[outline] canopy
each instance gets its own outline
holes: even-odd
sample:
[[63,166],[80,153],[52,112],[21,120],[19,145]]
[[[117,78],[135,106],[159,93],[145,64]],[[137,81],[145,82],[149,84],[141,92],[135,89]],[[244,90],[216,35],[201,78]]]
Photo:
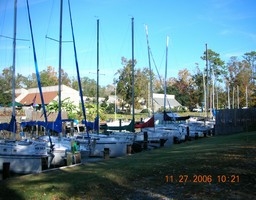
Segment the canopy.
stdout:
[[[17,106],[20,107],[24,105],[20,103],[15,101],[14,104],[14,106]],[[13,104],[12,102],[7,105],[11,107]]]

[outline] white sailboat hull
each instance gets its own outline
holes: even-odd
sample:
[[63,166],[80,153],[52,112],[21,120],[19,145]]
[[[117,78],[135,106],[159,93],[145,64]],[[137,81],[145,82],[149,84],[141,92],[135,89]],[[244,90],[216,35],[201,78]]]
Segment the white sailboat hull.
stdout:
[[14,173],[25,174],[34,173],[38,173],[42,171],[42,167],[43,163],[47,165],[48,164],[48,160],[49,154],[48,156],[47,150],[46,143],[42,142],[30,141],[27,140],[23,141],[14,141],[2,140],[0,143],[0,168],[1,172],[3,170],[3,166],[7,164],[9,165],[9,171]]
[[94,147],[92,147],[90,154],[90,156],[98,156],[103,157],[104,155],[105,149],[108,149],[109,151],[109,157],[119,157],[127,155],[127,151],[128,145],[131,145],[131,143],[125,142],[120,142],[102,141],[104,142],[97,141],[97,142]]
[[88,138],[80,139],[78,140],[80,144],[80,146],[84,145],[88,145],[90,142],[90,151],[89,156],[96,157],[102,157],[104,156],[104,152],[107,148],[109,151],[109,157],[118,157],[123,156],[127,154],[127,151],[128,145],[132,145],[133,141],[133,138],[129,137],[128,138],[125,134],[123,135],[118,135],[112,134],[108,135],[100,134],[90,134],[90,141],[89,143]]
[[[67,164],[67,157],[68,153],[72,152],[72,148],[71,147],[74,140],[73,138],[64,137],[50,136],[51,138],[52,143],[53,147],[52,153],[53,157],[50,164],[53,166],[63,166]],[[50,147],[49,136],[43,136],[39,137],[40,140],[44,140],[48,145],[48,151],[50,151]],[[85,151],[85,148],[83,148],[83,151]],[[84,153],[83,155],[85,155]],[[88,152],[88,149],[87,150]]]
[[39,173],[42,171],[44,163],[46,166],[48,161],[48,156],[36,156],[30,155],[32,156],[26,155],[0,155],[0,171],[3,171],[3,166],[7,163],[9,163],[9,172],[17,174],[22,174]]

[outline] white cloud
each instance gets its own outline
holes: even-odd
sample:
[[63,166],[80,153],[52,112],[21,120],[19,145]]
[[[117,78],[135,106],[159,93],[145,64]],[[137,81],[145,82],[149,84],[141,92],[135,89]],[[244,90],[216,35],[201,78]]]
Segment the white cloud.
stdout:
[[228,35],[232,33],[232,31],[227,29],[224,29],[220,31],[219,34],[222,35]]
[[243,56],[245,52],[239,51],[235,51],[226,53],[223,54],[224,58],[228,59],[232,57],[239,57]]

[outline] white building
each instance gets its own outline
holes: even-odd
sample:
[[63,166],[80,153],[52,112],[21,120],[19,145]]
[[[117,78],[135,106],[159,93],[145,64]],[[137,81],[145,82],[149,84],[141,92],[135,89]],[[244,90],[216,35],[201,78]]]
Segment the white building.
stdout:
[[165,101],[165,95],[163,94],[161,94],[153,93],[154,106],[154,110],[157,111],[162,108],[164,108],[165,105],[166,107],[166,109],[171,108],[178,107],[176,106],[181,106],[181,104],[175,99],[175,95],[166,95],[166,102]]

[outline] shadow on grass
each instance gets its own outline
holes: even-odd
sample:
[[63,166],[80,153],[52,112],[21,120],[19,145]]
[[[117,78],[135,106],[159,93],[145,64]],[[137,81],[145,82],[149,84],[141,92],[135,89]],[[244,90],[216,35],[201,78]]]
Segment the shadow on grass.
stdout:
[[[255,160],[256,150],[255,145],[256,137],[255,133],[238,134],[230,136],[219,136],[190,141],[167,148],[163,148],[144,152],[120,158],[111,159],[106,161],[59,169],[52,171],[39,174],[18,177],[0,182],[0,196],[6,199],[95,199],[197,199],[253,199],[255,196],[255,176]],[[228,176],[233,175],[239,176],[239,182],[237,179],[234,183],[219,181],[217,178],[222,175]],[[198,175],[211,177],[211,182],[209,179],[193,182]],[[173,177],[173,181],[166,181],[166,177]],[[184,174],[188,176],[186,182]]]

